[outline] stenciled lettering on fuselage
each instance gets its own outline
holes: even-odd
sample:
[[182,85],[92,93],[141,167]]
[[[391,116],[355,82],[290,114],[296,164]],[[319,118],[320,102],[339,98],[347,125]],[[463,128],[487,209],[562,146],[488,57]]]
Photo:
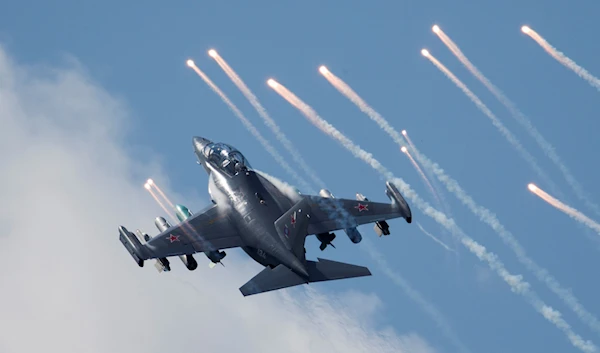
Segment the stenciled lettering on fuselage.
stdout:
[[237,190],[235,190],[229,194],[230,199],[233,204],[237,204],[238,202],[243,201],[246,205],[248,201],[244,192]]

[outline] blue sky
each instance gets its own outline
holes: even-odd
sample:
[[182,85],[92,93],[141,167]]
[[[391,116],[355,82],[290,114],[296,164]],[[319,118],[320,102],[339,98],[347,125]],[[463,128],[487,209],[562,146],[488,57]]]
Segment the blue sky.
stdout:
[[[383,179],[315,127],[265,84],[272,76],[309,104],[322,116],[407,181],[426,199],[432,200],[416,172],[385,133],[327,83],[316,70],[322,63],[350,85],[399,130],[406,129],[417,146],[455,178],[480,204],[492,210],[528,251],[528,255],[550,271],[564,287],[570,288],[587,310],[600,314],[596,276],[598,243],[588,238],[598,237],[529,193],[525,185],[533,181],[544,187],[530,168],[466,96],[419,53],[425,47],[465,82],[521,141],[564,192],[567,203],[594,217],[569,189],[561,174],[508,112],[459,62],[430,30],[438,23],[480,70],[514,102],[554,147],[593,201],[600,199],[599,170],[594,164],[600,144],[595,135],[600,128],[598,92],[548,55],[519,29],[526,23],[593,74],[600,74],[596,58],[600,52],[593,28],[600,5],[589,1],[580,3],[520,1],[486,2],[328,2],[180,2],[174,5],[153,1],[132,5],[110,0],[99,3],[75,1],[14,3],[0,13],[0,43],[20,65],[64,65],[64,54],[75,57],[99,85],[125,102],[134,121],[126,129],[126,150],[140,163],[160,162],[173,190],[200,196],[196,209],[206,203],[206,176],[198,169],[190,146],[193,134],[230,143],[242,150],[252,166],[292,183],[291,179],[259,145],[213,92],[184,63],[189,57],[218,84],[274,145],[281,147],[260,118],[206,51],[214,47],[244,80],[337,197],[352,197],[358,191],[379,202],[385,200]],[[472,351],[576,351],[561,333],[546,321],[481,262],[460,246],[458,259],[421,234],[416,225],[397,220],[390,223],[393,236],[378,239],[369,225],[360,229],[392,266],[445,315],[459,337]],[[335,250],[318,251],[316,242],[309,240],[309,255],[368,265],[375,275],[367,280],[349,280],[317,286],[328,294],[354,289],[378,294],[386,310],[376,318],[379,325],[391,325],[397,332],[417,332],[439,351],[455,351],[427,314],[379,271],[371,259],[339,231]],[[472,237],[498,255],[512,273],[519,274],[585,338],[596,342],[599,338],[521,264],[493,231],[457,202],[453,195],[445,193],[457,223]],[[415,220],[453,246],[459,246],[428,217],[415,209]],[[203,276],[189,277],[202,286]]]

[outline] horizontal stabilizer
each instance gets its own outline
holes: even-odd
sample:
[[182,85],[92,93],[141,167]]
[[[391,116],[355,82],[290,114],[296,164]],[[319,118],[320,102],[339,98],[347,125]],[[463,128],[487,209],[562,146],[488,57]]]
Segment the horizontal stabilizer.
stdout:
[[307,270],[309,274],[309,282],[316,282],[358,277],[369,276],[371,275],[370,270],[366,267],[328,260],[326,259],[317,258],[319,262],[307,261]]
[[283,265],[279,265],[273,269],[267,267],[248,282],[239,289],[244,296],[252,295],[298,285],[303,284],[308,282],[295,273],[290,269]]
[[244,296],[252,295],[312,282],[317,282],[367,276],[371,275],[369,269],[365,267],[318,258],[318,262],[311,261],[307,261],[307,271],[309,275],[309,279],[305,280],[284,265],[279,265],[273,269],[267,267],[239,289]]

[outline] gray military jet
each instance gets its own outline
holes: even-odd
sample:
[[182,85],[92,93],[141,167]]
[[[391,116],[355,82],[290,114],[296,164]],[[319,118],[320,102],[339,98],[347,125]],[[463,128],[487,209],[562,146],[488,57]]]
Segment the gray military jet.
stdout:
[[385,220],[402,217],[410,224],[412,217],[410,208],[396,187],[390,182],[386,183],[386,194],[392,200],[391,204],[372,202],[360,194],[356,194],[357,200],[334,198],[329,191],[322,189],[319,196],[303,195],[298,192],[292,192],[261,173],[253,170],[241,152],[226,143],[215,143],[200,137],[193,137],[193,147],[199,163],[209,174],[209,192],[213,205],[194,215],[186,208],[178,204],[176,212],[182,223],[172,226],[161,216],[154,221],[161,234],[152,237],[137,230],[137,235],[119,226],[120,240],[139,266],[143,267],[145,260],[155,259],[158,270],[170,271],[169,257],[178,256],[189,270],[195,270],[198,265],[192,254],[202,252],[215,264],[220,263],[226,254],[220,250],[240,247],[253,259],[266,268],[239,289],[246,296],[313,282],[325,281],[371,275],[368,268],[319,258],[315,261],[305,260],[305,236],[314,234],[321,243],[320,249],[324,250],[335,237],[333,231],[344,230],[355,244],[363,238],[355,227],[368,223],[375,223],[375,229],[380,236],[389,234],[389,226]]

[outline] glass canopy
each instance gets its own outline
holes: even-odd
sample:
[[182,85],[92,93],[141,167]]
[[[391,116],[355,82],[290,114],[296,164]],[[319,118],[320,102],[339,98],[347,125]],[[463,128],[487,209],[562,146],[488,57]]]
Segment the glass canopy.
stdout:
[[236,148],[224,143],[210,143],[203,148],[203,153],[207,161],[217,168],[224,171],[230,175],[234,175],[242,171],[249,169],[250,167],[244,156]]

